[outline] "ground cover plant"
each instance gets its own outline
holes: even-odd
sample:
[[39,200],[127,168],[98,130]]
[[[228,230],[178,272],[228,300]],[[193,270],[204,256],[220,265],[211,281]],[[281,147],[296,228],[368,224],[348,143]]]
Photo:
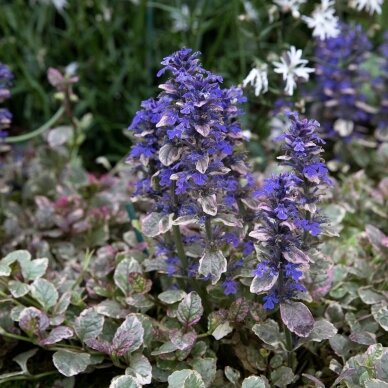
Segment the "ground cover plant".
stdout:
[[[388,202],[387,35],[383,29],[387,8],[383,1],[235,1],[223,3],[180,4],[135,2],[113,6],[101,1],[75,5],[73,1],[33,1],[24,10],[18,2],[6,4],[0,18],[6,37],[0,39],[1,56],[0,71],[0,385],[7,387],[168,387],[172,388],[239,387],[360,387],[388,387]],[[148,66],[144,70],[141,57],[131,56],[138,38],[125,50],[116,39],[129,8],[146,21],[147,35],[172,19],[172,28],[146,48]],[[109,72],[114,86],[106,90],[98,81],[90,91],[90,81],[99,77],[85,70],[97,65],[67,47],[89,48],[95,38],[94,28],[108,40],[112,63],[121,55],[120,71],[104,67],[104,52],[96,50],[101,72]],[[77,22],[91,30],[73,44],[60,39],[52,53],[44,53],[38,73],[28,72],[22,58],[31,47],[44,46],[46,28],[75,39],[72,11],[78,10]],[[16,34],[30,38],[21,57],[10,34],[17,28],[16,13],[26,18],[28,9],[32,12],[30,25]],[[30,82],[42,100],[22,93]],[[129,124],[124,134],[110,140],[124,120]],[[140,20],[129,29],[135,36],[143,27]],[[206,42],[210,31],[218,32],[214,42]],[[127,91],[134,77],[140,86]],[[230,54],[221,51],[222,44],[229,44]],[[238,25],[238,37],[228,30]],[[129,56],[135,72],[126,66]],[[96,28],[90,18],[96,11]],[[164,14],[154,20],[156,9]],[[53,28],[45,23],[53,16]],[[64,66],[51,62],[61,58]]]

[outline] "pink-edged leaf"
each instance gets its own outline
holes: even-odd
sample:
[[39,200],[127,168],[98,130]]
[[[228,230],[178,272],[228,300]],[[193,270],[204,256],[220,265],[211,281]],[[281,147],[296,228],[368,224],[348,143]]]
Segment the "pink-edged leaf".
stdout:
[[269,240],[271,236],[269,235],[265,229],[257,229],[249,233],[249,236],[261,242],[264,242]]
[[99,352],[107,354],[111,354],[111,345],[108,341],[97,339],[87,339],[85,342],[89,347]]
[[45,313],[34,307],[29,307],[24,309],[21,313],[19,317],[19,325],[21,329],[30,335],[34,334],[35,335],[39,335],[45,331],[49,326],[49,318]]
[[59,326],[51,330],[51,331],[47,337],[40,341],[41,346],[42,345],[50,345],[62,341],[60,340],[71,338],[73,335],[73,330],[68,327],[64,326]]
[[197,335],[195,331],[190,331],[186,333],[184,333],[180,330],[176,329],[171,332],[169,336],[172,343],[180,350],[185,350],[192,347],[194,344],[197,337]]
[[205,156],[196,162],[196,170],[203,174],[205,173],[208,167],[210,158],[209,157],[207,154]]
[[119,328],[117,330],[112,341],[112,351],[119,356],[122,356],[127,353],[138,349],[142,345],[143,341],[144,331],[143,327],[141,323],[137,317],[133,315],[129,315]]
[[216,196],[214,194],[209,196],[199,198],[198,201],[202,207],[204,213],[214,216],[217,214],[218,207],[217,206]]
[[169,166],[175,162],[179,159],[182,152],[182,150],[170,144],[166,144],[160,148],[159,153],[159,159],[161,163],[165,166]]
[[205,124],[201,125],[198,124],[194,125],[195,130],[203,136],[206,137],[209,135],[211,128],[209,124]]
[[288,249],[288,251],[283,252],[283,255],[285,259],[291,263],[298,264],[307,264],[312,261],[311,260],[308,255],[307,255],[299,249],[295,247],[292,247]]
[[200,260],[199,263],[198,273],[207,276],[211,275],[211,280],[213,285],[217,283],[220,279],[221,275],[227,271],[227,261],[225,257],[221,251],[213,251],[205,250],[205,251]]
[[289,330],[294,333],[301,337],[308,337],[312,331],[314,327],[314,319],[310,311],[303,303],[290,301],[291,302],[280,303],[280,311],[282,320]]
[[65,81],[64,77],[59,70],[58,70],[54,68],[49,68],[47,73],[47,77],[50,84],[56,88],[58,88],[63,85]]

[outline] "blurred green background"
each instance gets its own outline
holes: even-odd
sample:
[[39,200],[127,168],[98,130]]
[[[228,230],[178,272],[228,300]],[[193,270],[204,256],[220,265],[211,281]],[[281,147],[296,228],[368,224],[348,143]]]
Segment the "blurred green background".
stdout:
[[[183,46],[202,51],[204,66],[224,76],[226,85],[240,83],[251,67],[255,57],[265,60],[271,49],[281,50],[288,44],[295,44],[301,48],[311,49],[311,34],[302,22],[296,21],[289,14],[269,24],[268,17],[272,1],[216,0],[169,1],[129,0],[69,0],[63,9],[56,8],[53,3],[59,4],[62,0],[0,0],[0,61],[9,65],[16,76],[10,108],[14,115],[14,124],[11,135],[22,133],[36,128],[51,116],[59,104],[52,98],[54,91],[47,81],[46,72],[49,67],[63,68],[71,63],[76,62],[80,81],[75,90],[80,99],[76,112],[78,116],[88,112],[93,113],[93,121],[82,149],[84,159],[92,163],[97,156],[104,155],[115,162],[128,152],[130,142],[123,134],[123,129],[127,127],[142,100],[155,95],[157,82],[155,76],[162,58]],[[256,118],[251,125],[258,131],[262,125],[263,112],[268,110],[273,100],[268,96],[249,106]]]

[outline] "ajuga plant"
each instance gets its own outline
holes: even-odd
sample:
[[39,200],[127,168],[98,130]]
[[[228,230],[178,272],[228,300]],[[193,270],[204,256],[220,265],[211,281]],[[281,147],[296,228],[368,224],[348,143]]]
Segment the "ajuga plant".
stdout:
[[315,104],[312,111],[322,125],[322,132],[325,137],[347,141],[355,137],[359,137],[366,134],[370,120],[377,111],[369,103],[366,91],[366,87],[371,84],[371,75],[363,66],[371,48],[371,44],[361,25],[356,25],[341,23],[339,36],[323,40],[317,40],[315,52],[316,61],[316,86],[311,96]]
[[[204,69],[199,62],[199,53],[193,53],[191,49],[184,48],[163,60],[163,67],[157,76],[170,75],[167,81],[159,86],[162,90],[157,98],[144,101],[129,128],[138,140],[130,152],[129,159],[140,177],[135,196],[147,201],[151,206],[143,223],[145,235],[152,237],[159,236],[156,253],[159,258],[149,263],[151,268],[161,270],[171,275],[198,277],[216,284],[227,270],[238,267],[239,263],[227,262],[224,253],[241,244],[242,220],[249,221],[249,213],[243,211],[246,206],[252,206],[249,193],[253,185],[253,180],[241,148],[243,137],[238,118],[241,112],[237,105],[245,101],[240,89],[234,87],[227,89],[221,88],[222,78]],[[228,275],[224,281],[224,289],[227,294],[236,293],[237,285]],[[186,228],[186,233],[181,233],[181,228]],[[187,225],[195,226],[188,230]],[[251,246],[247,242],[246,250]]]
[[[0,104],[11,97],[11,93],[9,89],[13,78],[13,75],[7,65],[0,63]],[[12,115],[8,109],[4,108],[0,108],[0,140],[8,135],[7,134],[6,130],[10,125],[12,119]]]
[[305,305],[297,300],[307,298],[303,295],[307,292],[302,280],[308,273],[311,260],[309,253],[317,244],[317,237],[321,232],[321,225],[324,220],[320,215],[318,206],[321,190],[332,183],[327,176],[328,171],[320,155],[323,151],[321,147],[323,141],[316,132],[320,124],[314,120],[302,119],[295,113],[289,113],[290,127],[281,138],[284,142],[283,148],[284,154],[279,157],[281,164],[288,167],[289,171],[285,172],[266,180],[264,186],[255,193],[260,198],[258,225],[249,235],[258,241],[256,247],[259,262],[253,272],[254,277],[250,287],[251,292],[265,295],[263,299],[265,309],[272,310],[280,303],[281,318],[286,327],[285,331],[288,349],[292,349],[292,339],[289,330],[300,337],[307,337],[313,329],[314,325],[313,316]]

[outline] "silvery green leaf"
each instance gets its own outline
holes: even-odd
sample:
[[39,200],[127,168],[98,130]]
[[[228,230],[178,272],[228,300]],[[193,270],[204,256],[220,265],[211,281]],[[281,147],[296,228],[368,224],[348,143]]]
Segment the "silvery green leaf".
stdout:
[[71,293],[72,292],[68,291],[62,294],[53,310],[53,313],[56,314],[60,315],[64,314],[67,310],[70,304],[71,300]]
[[11,273],[11,269],[10,265],[14,263],[15,261],[20,260],[27,260],[25,261],[31,260],[31,255],[28,251],[24,250],[18,250],[11,252],[4,257],[0,262],[0,276],[9,276]]
[[284,341],[284,336],[280,332],[278,323],[271,319],[267,319],[266,321],[262,323],[256,324],[252,327],[252,331],[265,343],[272,346],[276,347]]
[[27,294],[30,290],[29,286],[23,282],[11,280],[8,282],[8,287],[13,297],[18,298],[19,298]]
[[374,226],[370,224],[369,224],[365,226],[365,231],[370,242],[375,248],[380,249],[382,246],[382,242],[385,237],[384,233]]
[[388,381],[388,350],[386,347],[385,350],[380,360],[377,361],[375,365],[376,373],[376,377],[385,381]]
[[297,248],[293,246],[287,251],[283,252],[283,255],[286,260],[291,263],[298,264],[307,264],[312,261],[311,260],[308,255],[307,256],[304,252]]
[[216,217],[214,218],[214,222],[220,222],[225,225],[228,226],[240,228],[243,228],[243,225],[240,219],[236,218],[236,216],[231,214],[223,213],[218,213]]
[[241,374],[240,373],[238,370],[233,368],[229,366],[226,366],[224,370],[224,373],[226,377],[230,382],[236,386],[238,385]]
[[128,312],[127,310],[123,309],[123,307],[117,302],[113,300],[109,300],[107,299],[95,306],[95,310],[100,314],[108,317],[117,319],[124,318],[127,316]]
[[336,327],[330,322],[324,319],[320,319],[320,320],[315,321],[314,326],[308,338],[309,340],[319,342],[323,340],[329,339],[333,337],[337,334],[338,331]]
[[205,388],[205,385],[200,374],[196,371],[188,369],[182,369],[184,370],[176,371],[168,377],[168,388]]
[[344,218],[346,214],[346,210],[343,206],[335,205],[337,204],[332,204],[327,206],[323,209],[323,213],[327,218],[328,220],[331,225],[337,225],[341,223]]
[[44,346],[47,345],[51,345],[55,343],[59,342],[63,339],[67,339],[72,337],[74,333],[73,332],[69,327],[63,326],[58,326],[51,330],[51,331],[47,337],[39,341],[39,344]]
[[280,311],[282,320],[289,330],[294,333],[301,337],[308,337],[313,329],[314,325],[314,319],[311,313],[307,307],[303,303],[290,301],[291,302],[280,303]]
[[96,312],[92,307],[83,311],[80,316],[75,319],[74,324],[74,328],[77,335],[83,342],[89,339],[96,338],[101,334],[103,328],[104,322],[104,317]]
[[139,388],[139,386],[136,381],[135,378],[129,375],[121,375],[123,376],[118,376],[112,379],[111,384],[110,382],[109,388]]
[[196,162],[196,170],[203,174],[205,173],[208,167],[210,158],[208,154],[205,155],[205,156]]
[[150,237],[155,237],[166,232],[171,229],[173,222],[173,214],[167,215],[163,215],[162,213],[152,212],[143,219],[142,224],[142,230],[145,236]]
[[32,283],[31,288],[31,293],[32,297],[38,301],[46,311],[52,307],[57,303],[59,297],[58,292],[53,284],[45,279],[39,278]]
[[185,333],[178,329],[174,329],[176,330],[171,331],[169,335],[169,337],[172,343],[180,350],[185,350],[192,347],[196,341],[197,335],[195,331],[191,331],[185,332]]
[[40,259],[36,259],[31,261],[29,260],[25,260],[21,261],[19,260],[23,277],[26,280],[32,281],[44,275],[47,269],[48,265],[48,259],[46,258],[42,258]]
[[131,284],[129,280],[129,275],[134,272],[141,273],[142,271],[141,265],[133,258],[125,258],[121,261],[120,261],[115,270],[114,275],[114,281],[116,285],[123,293],[126,297],[131,292],[132,288]]
[[216,327],[214,331],[212,332],[212,336],[217,340],[219,340],[231,333],[233,331],[233,327],[231,326],[229,321],[225,321]]
[[376,304],[371,307],[371,311],[374,318],[379,325],[386,331],[388,331],[388,306],[386,305],[380,304]]
[[213,285],[218,282],[222,274],[226,272],[227,268],[227,261],[222,252],[220,251],[213,251],[205,250],[205,251],[199,262],[199,266],[198,273],[203,275],[206,277],[210,275],[211,279]]
[[263,274],[263,276],[255,276],[252,280],[252,282],[250,288],[250,292],[258,294],[269,290],[273,287],[277,280],[279,275],[280,274],[276,273],[275,274],[271,271],[268,271]]
[[172,221],[172,224],[175,225],[181,225],[183,226],[197,223],[199,218],[191,215],[184,215],[186,216],[182,216],[178,217]]
[[10,312],[10,316],[12,320],[18,322],[20,320],[20,316],[23,310],[24,310],[24,306],[18,306],[20,305],[13,307]]
[[140,353],[135,353],[130,355],[129,362],[130,366],[126,369],[125,373],[128,375],[132,375],[137,383],[140,385],[144,385],[151,384],[152,378],[152,365],[146,357]]
[[243,380],[241,388],[268,388],[269,386],[267,380],[259,376],[251,376]]
[[19,354],[13,358],[13,362],[14,361],[19,365],[23,372],[23,373],[27,375],[30,374],[28,370],[27,364],[28,360],[36,354],[39,349],[37,348],[35,348],[30,350]]
[[386,300],[383,295],[379,293],[371,287],[369,285],[368,287],[364,287],[358,288],[358,294],[363,302],[366,304],[370,304],[371,305],[383,302]]
[[177,317],[179,321],[187,327],[191,326],[195,324],[200,320],[203,313],[203,309],[200,296],[194,291],[186,295],[183,300],[179,304],[177,310]]
[[198,198],[198,201],[202,207],[202,210],[207,214],[214,216],[217,214],[218,208],[215,194],[213,194],[206,197],[202,197]]
[[194,358],[190,363],[190,364],[193,368],[195,370],[200,374],[204,383],[206,387],[211,387],[214,380],[216,376],[216,369],[217,371],[216,362],[216,358],[209,357],[205,357],[203,358]]
[[385,382],[381,380],[372,378],[373,379],[368,379],[364,381],[364,384],[365,388],[388,388],[388,382]]
[[175,162],[180,158],[182,151],[182,149],[174,146],[170,144],[166,144],[160,148],[159,153],[159,159],[161,163],[165,166],[169,166]]
[[91,358],[89,354],[85,353],[81,353],[65,350],[60,350],[55,352],[53,356],[53,362],[58,371],[62,374],[67,377],[74,376],[86,370],[86,368],[91,364]]
[[371,345],[376,344],[376,335],[373,333],[368,332],[364,331],[361,331],[357,332],[353,332],[349,335],[349,339],[354,342],[363,345]]
[[124,322],[120,326],[117,330],[113,338],[112,343],[112,352],[122,357],[124,354],[132,352],[136,350],[141,346],[143,342],[144,330],[141,323],[137,317],[133,315],[128,315]]
[[156,350],[152,351],[151,355],[155,356],[172,353],[173,352],[179,349],[171,342],[166,342],[158,348]]
[[29,307],[24,309],[20,314],[19,319],[19,325],[26,333],[30,335],[34,334],[35,335],[39,335],[45,331],[49,326],[49,319],[45,313],[41,311],[34,307]]
[[187,294],[182,290],[169,290],[162,292],[158,297],[161,301],[167,304],[173,304],[178,302],[182,300]]
[[49,144],[51,148],[57,147],[64,144],[73,137],[73,131],[72,127],[68,126],[59,126],[49,131],[47,139]]
[[277,386],[278,387],[286,387],[293,382],[295,376],[291,368],[283,366],[280,367],[272,372],[271,373],[271,378],[273,385]]

